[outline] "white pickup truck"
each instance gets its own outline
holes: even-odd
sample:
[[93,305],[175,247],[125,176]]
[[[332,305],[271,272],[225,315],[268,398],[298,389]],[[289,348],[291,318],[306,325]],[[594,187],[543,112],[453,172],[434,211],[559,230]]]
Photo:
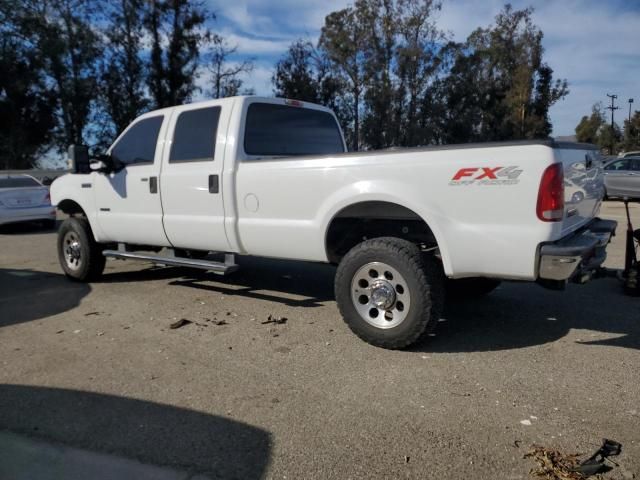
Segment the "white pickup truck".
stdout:
[[559,143],[552,140],[425,147],[369,152],[348,152],[336,116],[327,108],[294,100],[253,97],[236,97],[155,110],[136,119],[101,158],[90,160],[85,147],[70,147],[70,159],[75,173],[58,178],[51,187],[52,202],[70,217],[59,227],[58,254],[65,275],[81,282],[95,279],[104,271],[105,257],[145,260],[160,264],[188,266],[225,274],[236,270],[235,255],[252,255],[336,264],[335,293],[339,309],[350,328],[365,341],[387,348],[403,348],[419,340],[436,325],[447,294],[459,296],[489,293],[502,279],[538,282],[548,287],[561,288],[570,280],[586,282],[605,259],[605,249],[617,224],[596,218],[604,191],[598,151],[588,144]]

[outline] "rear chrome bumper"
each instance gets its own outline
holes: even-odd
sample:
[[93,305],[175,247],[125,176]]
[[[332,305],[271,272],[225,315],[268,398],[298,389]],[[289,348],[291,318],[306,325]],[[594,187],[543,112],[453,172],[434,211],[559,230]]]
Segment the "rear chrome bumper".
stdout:
[[598,268],[603,264],[606,258],[606,248],[617,227],[617,221],[596,218],[584,228],[558,241],[541,245],[540,249],[539,280],[548,281],[565,282],[573,279],[579,283],[584,283],[590,279]]

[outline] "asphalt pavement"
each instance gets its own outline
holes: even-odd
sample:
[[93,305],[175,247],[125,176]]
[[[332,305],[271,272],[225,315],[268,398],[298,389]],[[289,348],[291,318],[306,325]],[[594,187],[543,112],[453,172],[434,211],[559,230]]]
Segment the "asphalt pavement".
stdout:
[[[614,459],[619,465],[604,478],[640,478],[640,298],[624,296],[621,284],[614,278],[601,279],[557,293],[529,283],[505,283],[488,297],[449,305],[434,337],[407,351],[388,351],[370,346],[354,336],[342,322],[333,298],[334,268],[324,265],[242,257],[241,270],[227,278],[180,268],[159,268],[149,264],[109,260],[103,280],[89,284],[70,283],[62,274],[55,253],[55,233],[33,225],[0,229],[0,477],[10,478],[40,458],[43,473],[49,465],[81,472],[122,468],[136,478],[201,478],[346,479],[350,478],[483,479],[526,479],[534,463],[523,457],[533,443],[587,456],[607,437],[623,443],[623,454]],[[601,216],[621,221],[606,266],[622,268],[624,255],[624,214],[621,204],[606,203]],[[640,228],[640,208],[633,209],[636,228]],[[287,319],[279,323],[267,323],[269,315]],[[169,326],[182,319],[189,321],[175,330]]]

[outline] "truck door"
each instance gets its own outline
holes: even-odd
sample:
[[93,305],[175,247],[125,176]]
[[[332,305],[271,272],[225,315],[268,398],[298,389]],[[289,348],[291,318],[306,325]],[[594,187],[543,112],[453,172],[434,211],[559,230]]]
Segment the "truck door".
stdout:
[[162,226],[162,209],[159,191],[159,174],[162,156],[164,134],[168,121],[163,114],[151,114],[141,118],[127,128],[110,149],[111,156],[125,165],[123,169],[117,172],[106,174],[94,174],[95,180],[94,185],[97,211],[97,219],[108,241],[159,246],[169,246],[168,242]]
[[189,105],[176,108],[169,124],[169,136],[172,140],[165,150],[163,167],[160,181],[162,196],[164,229],[169,240],[174,247],[187,249],[221,251],[230,251],[225,231],[224,221],[225,215],[222,191],[222,176],[227,126],[232,105],[228,104],[215,106]]

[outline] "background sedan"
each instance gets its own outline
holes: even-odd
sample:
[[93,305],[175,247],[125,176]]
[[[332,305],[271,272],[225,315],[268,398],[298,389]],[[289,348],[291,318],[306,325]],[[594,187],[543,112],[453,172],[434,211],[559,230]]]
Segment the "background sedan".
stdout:
[[632,157],[613,160],[604,166],[606,198],[619,198],[623,197],[636,198],[640,198],[640,157]]
[[48,187],[44,186],[34,178],[28,175],[0,175],[0,225],[12,223],[31,221],[40,221],[50,228],[55,227],[56,212],[51,203]]

